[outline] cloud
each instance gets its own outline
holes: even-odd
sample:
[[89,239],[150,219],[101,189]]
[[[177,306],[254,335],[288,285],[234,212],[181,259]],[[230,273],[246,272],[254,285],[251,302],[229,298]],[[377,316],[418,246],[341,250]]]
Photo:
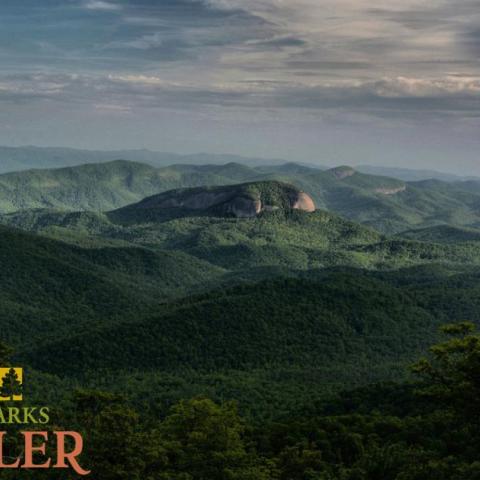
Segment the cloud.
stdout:
[[63,93],[74,77],[70,76],[56,75],[39,75],[13,75],[0,77],[0,101],[11,103],[20,102],[24,103],[35,100],[41,100],[52,99]]
[[407,119],[411,121],[438,121],[442,119],[480,117],[480,77],[468,77],[453,75],[429,79],[409,77],[387,77],[372,81],[345,80],[341,82],[315,81],[300,83],[270,79],[239,79],[227,82],[212,82],[207,78],[185,78],[180,81],[173,81],[166,76],[129,74],[121,75],[54,75],[37,74],[0,77],[0,101],[9,103],[46,102],[91,106],[95,111],[113,114],[127,114],[158,109],[177,109],[189,111],[220,107],[225,109],[259,111],[313,111],[318,118],[332,118],[332,113],[338,118],[344,116],[346,120],[356,114],[369,119]]
[[269,49],[271,48],[276,49],[305,47],[307,45],[306,41],[298,37],[291,35],[275,35],[270,38],[266,38],[264,39],[247,41],[246,44],[247,45],[253,46],[258,48],[261,47]]
[[131,113],[131,109],[129,106],[114,104],[99,103],[94,105],[94,107],[98,112],[109,115],[127,115]]
[[478,62],[480,59],[480,26],[476,26],[469,29],[463,33],[462,37],[462,41],[474,59],[475,58]]
[[85,8],[90,9],[88,10],[110,11],[118,11],[122,10],[122,6],[121,5],[105,1],[99,0],[88,0],[85,4]]
[[[54,101],[91,106],[98,112],[128,112],[152,109],[175,108],[197,112],[205,108],[246,109],[261,112],[302,110],[322,118],[336,115],[415,120],[421,118],[451,119],[471,117],[479,112],[480,46],[478,0],[459,0],[455,2],[425,0],[383,1],[380,8],[373,8],[370,0],[134,0],[113,1],[83,0],[80,4],[51,0],[26,10],[9,0],[7,12],[9,20],[0,31],[0,59],[2,71],[25,75],[15,80],[0,76],[0,101]],[[14,43],[7,40],[20,28],[27,33]],[[49,17],[48,35],[38,19]],[[116,15],[93,15],[95,11],[112,12]]]
[[475,96],[480,95],[480,79],[473,77],[463,77],[447,76],[447,77],[436,79],[412,78],[400,77],[383,79],[373,84],[375,91],[378,95],[384,97],[399,98],[411,97],[415,98],[422,97],[437,97],[442,96],[451,97],[457,95],[467,95]]

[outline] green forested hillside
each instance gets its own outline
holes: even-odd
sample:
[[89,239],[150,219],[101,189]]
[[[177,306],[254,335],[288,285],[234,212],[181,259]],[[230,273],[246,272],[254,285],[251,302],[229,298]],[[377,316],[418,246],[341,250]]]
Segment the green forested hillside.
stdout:
[[158,169],[145,164],[119,160],[100,164],[88,164],[75,167],[49,170],[31,170],[0,175],[0,211],[10,212],[28,208],[53,208],[70,211],[79,210],[105,211],[120,207],[140,200],[147,196],[175,188],[214,184],[215,185],[232,183],[255,175],[256,173],[247,167],[235,164],[222,166],[172,166]]
[[[63,202],[122,202],[144,190],[137,168],[150,180],[155,169],[115,161],[116,177],[108,164],[86,189],[78,189],[76,172],[70,185],[62,179],[53,189],[59,202],[53,208],[23,209],[1,215],[0,248],[0,363],[8,365],[6,342],[15,349],[11,361],[25,368],[28,402],[55,405],[54,424],[82,430],[87,440],[85,460],[101,478],[158,478],[168,480],[307,480],[470,480],[476,477],[475,450],[479,440],[472,420],[477,408],[478,340],[464,320],[469,319],[478,325],[480,314],[480,244],[475,226],[461,227],[462,222],[475,224],[476,188],[425,181],[418,185],[358,174],[346,166],[319,174],[295,165],[256,169],[253,183],[238,185],[253,169],[238,166],[172,167],[170,181],[220,181],[226,187],[194,189],[195,194],[232,192],[269,206],[249,218],[237,218],[227,209],[168,207],[169,202],[193,191],[168,192],[115,211],[69,211]],[[408,365],[426,353],[429,345],[440,340],[439,325],[453,323],[446,331],[456,338],[432,350],[437,363],[419,362],[416,369],[427,383],[414,384]],[[313,212],[293,209],[290,199],[309,187],[320,208]],[[322,209],[322,205],[345,209],[351,218],[361,217],[363,225]],[[299,188],[263,178],[287,178]],[[448,384],[431,383],[437,376],[438,367]],[[226,443],[218,445],[218,431],[228,432]],[[411,228],[393,237],[384,232],[402,230],[408,224]],[[419,385],[431,395],[418,398]],[[379,220],[383,233],[371,229]],[[444,431],[454,432],[454,443]],[[462,391],[455,397],[449,387]],[[18,445],[8,444],[10,454]]]
[[37,368],[62,374],[66,371],[58,361],[59,357],[78,366],[76,373],[97,368],[150,370],[156,369],[171,373],[193,370],[206,373],[234,370],[253,370],[274,367],[278,370],[306,369],[319,380],[332,381],[332,371],[336,372],[338,384],[348,381],[354,381],[360,370],[372,380],[398,375],[398,367],[424,350],[435,334],[440,317],[449,317],[445,312],[435,315],[434,306],[426,306],[428,293],[413,292],[408,288],[399,288],[359,272],[345,273],[332,272],[321,279],[283,279],[217,291],[169,305],[164,314],[141,320],[134,318],[116,325],[99,326],[86,332],[49,342],[26,354],[25,360]]
[[[251,384],[252,374],[239,380],[233,373],[211,379],[205,390],[228,380],[237,387],[232,392],[224,391],[214,401],[204,394],[177,401],[172,395],[145,397],[156,387],[163,391],[182,385],[188,389],[190,383],[171,376],[153,378],[147,374],[148,382],[144,385],[134,384],[140,374],[130,373],[131,385],[135,385],[142,403],[111,392],[81,389],[68,396],[56,417],[56,425],[81,430],[86,440],[81,463],[103,479],[148,478],[152,475],[165,480],[241,479],[246,480],[294,480],[317,479],[340,480],[472,480],[478,478],[479,420],[479,401],[478,362],[480,355],[480,337],[471,323],[464,322],[442,327],[442,341],[431,348],[429,354],[411,366],[414,382],[386,383],[346,390],[334,396],[315,398],[310,389],[294,391],[288,379],[281,392],[269,388],[252,390],[248,401],[256,405],[260,392],[268,392],[273,417],[253,417],[243,407],[241,395]],[[40,471],[35,478],[61,480],[63,473]],[[7,471],[5,479],[29,478],[28,471]],[[21,446],[8,443],[9,453],[16,455],[21,451]],[[240,403],[228,400],[231,394],[241,399]],[[283,398],[277,408],[278,395]],[[293,378],[298,381],[299,371]]]
[[429,243],[418,233],[409,232],[404,238],[389,238],[369,228],[321,210],[311,213],[300,211],[283,211],[265,212],[255,218],[231,218],[211,215],[207,212],[176,209],[146,209],[127,208],[124,216],[123,211],[105,214],[79,213],[66,213],[50,211],[28,211],[2,216],[4,223],[86,247],[105,246],[135,246],[155,250],[159,249],[185,253],[229,271],[246,272],[261,268],[277,268],[300,270],[340,265],[376,269],[388,269],[432,263],[444,264],[449,266],[480,265],[480,245],[472,236],[462,237],[456,236],[456,242],[448,241],[449,231],[444,228],[431,238],[433,243]]
[[7,213],[27,209],[45,208],[72,211],[106,211],[116,209],[139,201],[148,196],[178,188],[219,185],[227,185],[255,181],[276,180],[292,184],[312,196],[318,208],[329,210],[352,220],[366,224],[386,233],[395,233],[414,228],[424,228],[438,225],[469,226],[480,222],[480,188],[477,182],[446,182],[431,180],[410,183],[386,177],[373,176],[357,172],[349,167],[340,167],[325,171],[294,164],[276,165],[268,167],[250,167],[236,163],[221,165],[173,165],[169,167],[155,168],[148,165],[124,161],[113,162],[52,170],[36,170],[0,175],[0,212]]
[[447,225],[438,225],[438,226],[406,231],[400,234],[401,237],[413,240],[417,240],[427,242],[453,243],[470,242],[476,242],[480,241],[480,228],[467,228],[455,227]]
[[129,247],[121,248],[94,248],[86,249],[1,227],[0,232],[0,311],[0,318],[3,340],[13,344],[36,342],[38,338],[66,334],[77,329],[81,331],[97,325],[133,315],[141,309],[187,291],[206,280],[212,281],[223,274],[222,270],[181,252],[161,252]]
[[[480,261],[479,246],[475,243],[452,245],[387,239],[369,229],[326,212],[273,211],[252,219],[191,216],[125,226],[113,223],[107,215],[28,212],[26,219],[56,240],[5,228],[1,231],[3,316],[5,320],[5,340],[16,346],[19,360],[47,373],[73,376],[62,368],[65,363],[77,365],[75,374],[90,377],[93,370],[104,369],[112,376],[111,386],[122,384],[125,370],[146,371],[161,377],[170,373],[191,382],[191,371],[200,372],[193,389],[200,392],[210,376],[232,371],[235,379],[251,375],[252,384],[246,391],[266,383],[277,389],[285,382],[265,379],[273,368],[289,377],[299,374],[299,381],[289,380],[292,389],[301,389],[315,377],[321,390],[337,389],[347,383],[358,384],[397,376],[406,363],[433,341],[438,323],[475,317],[480,311],[476,301]],[[324,269],[336,265],[347,270],[336,273]],[[172,394],[178,397],[185,387],[172,387]]]

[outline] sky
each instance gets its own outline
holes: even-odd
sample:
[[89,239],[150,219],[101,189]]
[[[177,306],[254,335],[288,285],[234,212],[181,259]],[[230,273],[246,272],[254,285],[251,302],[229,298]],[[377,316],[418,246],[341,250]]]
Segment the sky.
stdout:
[[480,0],[382,0],[0,0],[0,145],[62,146],[97,149],[123,149],[140,148],[181,153],[211,152],[304,161],[325,165],[360,164],[436,169],[462,174],[480,174]]

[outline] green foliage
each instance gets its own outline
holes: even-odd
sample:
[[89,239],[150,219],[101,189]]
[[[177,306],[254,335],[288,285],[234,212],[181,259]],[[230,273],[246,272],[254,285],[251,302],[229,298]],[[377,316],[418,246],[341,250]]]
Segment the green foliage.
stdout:
[[160,478],[165,479],[188,478],[194,480],[208,479],[215,480],[261,480],[270,478],[267,469],[261,465],[255,454],[247,451],[243,438],[244,434],[244,427],[239,418],[235,404],[227,403],[219,406],[207,399],[194,399],[181,402],[172,409],[171,413],[162,424],[159,430],[159,434],[163,442],[166,455],[170,460]]
[[87,391],[78,391],[75,397],[75,403],[76,421],[81,428],[88,441],[84,456],[85,460],[84,464],[89,464],[96,477],[108,480],[141,480],[145,478],[142,474],[145,469],[145,461],[139,454],[139,447],[149,441],[139,429],[139,415],[134,410],[123,403],[120,398],[107,393]]
[[341,167],[327,171],[292,165],[253,168],[233,163],[225,165],[175,165],[158,169],[144,164],[124,161],[109,162],[54,170],[38,170],[0,175],[0,211],[5,213],[28,209],[44,208],[71,211],[85,210],[102,211],[112,210],[138,201],[145,197],[178,188],[234,184],[255,181],[279,181],[288,183],[309,193],[319,208],[340,214],[352,220],[366,224],[386,233],[394,233],[406,230],[444,225],[463,227],[479,223],[478,206],[480,191],[476,182],[450,183],[435,181],[413,182],[407,184],[397,179],[362,174],[348,167]]
[[157,252],[136,248],[104,248],[84,249],[3,227],[0,230],[0,325],[4,339],[13,345],[32,342],[43,336],[59,335],[71,333],[73,328],[80,330],[89,328],[91,324],[106,323],[135,315],[139,310],[146,311],[157,306],[164,296],[178,294],[207,279],[212,280],[223,273],[220,269],[181,252]]
[[[58,420],[59,424],[81,430],[86,440],[86,449],[82,463],[91,469],[96,478],[112,479],[211,480],[303,480],[308,479],[357,480],[470,480],[478,478],[480,437],[478,426],[472,416],[478,413],[478,382],[480,367],[478,360],[478,338],[469,323],[458,323],[441,329],[452,338],[431,348],[431,360],[421,362],[414,368],[420,375],[420,384],[388,385],[371,385],[360,394],[355,392],[341,394],[349,400],[349,406],[332,397],[310,405],[308,411],[293,413],[271,420],[252,423],[238,413],[236,404],[231,402],[214,402],[205,397],[196,397],[178,402],[162,416],[147,404],[140,409],[125,399],[107,392],[81,390],[74,395],[72,404],[66,403]],[[57,478],[56,472],[37,472],[35,478]],[[29,473],[21,471],[5,478],[29,478]],[[412,396],[408,403],[404,402],[406,391]]]
[[407,239],[433,243],[437,242],[442,243],[454,244],[455,243],[476,242],[480,241],[480,230],[477,228],[463,228],[446,225],[439,225],[437,226],[406,231],[401,233],[400,236]]
[[31,170],[0,175],[0,212],[14,212],[22,209],[35,208],[50,208],[68,211],[84,210],[101,211],[111,210],[138,201],[147,196],[175,188],[227,184],[255,176],[255,170],[239,165],[229,169],[224,166],[198,167],[182,165],[158,169],[141,163],[118,160],[113,162],[81,165],[73,167],[50,170]]
[[427,387],[423,389],[422,393],[434,398],[437,403],[441,403],[448,409],[453,409],[461,414],[463,418],[468,418],[472,425],[479,423],[480,419],[480,335],[475,334],[475,324],[468,322],[459,323],[442,327],[442,333],[453,337],[446,342],[436,345],[430,349],[431,359],[423,359],[413,366],[413,371],[425,378]]
[[13,353],[13,350],[4,343],[0,341],[0,367],[3,367],[7,365],[11,354]]
[[437,328],[440,323],[454,320],[457,315],[465,318],[476,314],[480,309],[479,275],[438,276],[434,282],[431,269],[424,271],[392,272],[381,274],[356,271],[342,272],[318,272],[314,278],[267,281],[204,294],[164,305],[156,313],[138,312],[122,321],[107,323],[99,317],[98,325],[86,331],[68,332],[55,338],[50,335],[35,345],[23,347],[19,361],[23,364],[31,364],[44,372],[55,373],[70,380],[126,394],[138,404],[153,406],[161,415],[177,400],[205,393],[217,401],[236,399],[240,402],[243,412],[254,418],[271,418],[277,415],[288,415],[339,390],[386,380],[397,381],[406,377],[405,366],[416,358],[437,338]]
[[[436,320],[428,311],[417,307],[408,294],[368,277],[359,278],[350,274],[332,273],[321,282],[296,279],[278,280],[236,287],[222,292],[218,291],[170,304],[163,315],[96,328],[84,333],[52,341],[31,350],[23,359],[37,368],[62,374],[65,367],[56,360],[61,358],[68,364],[77,364],[76,374],[95,368],[117,369],[136,368],[141,370],[154,368],[166,371],[198,370],[204,372],[227,370],[244,370],[274,367],[284,369],[292,366],[313,369],[310,365],[322,366],[323,375],[328,375],[328,370],[342,364],[346,374],[350,368],[346,363],[371,368],[369,375],[372,379],[386,371],[385,364],[388,358],[405,359],[425,346],[435,330]],[[407,322],[405,318],[415,318],[415,322]]]
[[[316,399],[345,387],[404,377],[404,366],[436,339],[436,326],[460,317],[476,318],[480,309],[479,272],[473,267],[475,255],[464,246],[429,245],[400,241],[384,241],[373,231],[325,212],[285,214],[273,213],[249,220],[196,217],[170,220],[161,224],[138,225],[102,234],[121,244],[76,246],[4,228],[0,234],[2,335],[19,351],[15,361],[34,366],[44,374],[56,374],[94,387],[105,383],[116,392],[124,388],[137,398],[140,388],[164,410],[171,400],[208,392],[215,400],[238,398],[254,417],[271,417],[275,410],[285,412],[307,402],[308,392]],[[332,271],[312,268],[332,264],[376,265],[384,265],[385,272],[357,270]],[[426,265],[393,272],[388,270],[392,265],[403,266],[417,262]],[[133,369],[139,377],[152,379],[154,388],[145,381],[131,381]],[[445,256],[443,266],[430,263]],[[34,385],[40,399],[39,382]]]
[[[414,366],[415,384],[405,367],[438,340],[438,325],[464,318],[478,319],[480,308],[480,249],[474,228],[458,227],[477,222],[475,185],[462,186],[431,182],[407,185],[392,179],[361,175],[345,166],[325,173],[294,165],[254,169],[237,165],[193,167],[176,166],[160,170],[123,161],[107,165],[0,177],[0,198],[6,211],[28,206],[50,208],[17,212],[3,217],[3,222],[51,237],[30,234],[5,227],[0,228],[0,325],[3,339],[15,347],[14,361],[28,370],[28,400],[56,405],[55,424],[84,432],[86,443],[85,461],[101,479],[194,480],[471,480],[479,477],[480,339],[470,323],[458,323],[442,328],[450,339],[431,348],[430,356]],[[283,208],[288,202],[289,188],[271,179],[290,182],[314,195],[317,204],[388,232],[422,225],[427,228],[392,238],[323,210],[311,214],[280,208],[251,219],[223,218],[216,212],[146,213],[138,206],[129,208],[129,222],[119,221],[114,214],[54,210],[115,208],[168,188],[256,181],[228,188]],[[10,370],[3,393],[18,393],[18,380]],[[0,343],[0,364],[9,364],[9,350]],[[5,447],[9,454],[20,450],[15,440]],[[38,478],[57,478],[42,471]],[[31,478],[26,471],[17,478]]]

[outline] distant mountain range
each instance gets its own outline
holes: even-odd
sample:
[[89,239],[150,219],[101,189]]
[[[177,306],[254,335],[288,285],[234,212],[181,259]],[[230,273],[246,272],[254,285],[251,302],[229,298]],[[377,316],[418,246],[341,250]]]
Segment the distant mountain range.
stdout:
[[114,210],[141,201],[146,197],[177,189],[197,187],[225,186],[250,182],[277,181],[289,184],[306,193],[312,198],[317,208],[333,212],[388,234],[393,234],[408,230],[445,225],[464,228],[476,228],[480,223],[480,181],[448,182],[437,180],[427,180],[416,182],[406,182],[395,178],[365,174],[347,166],[323,170],[292,163],[254,167],[236,163],[201,165],[190,165],[182,164],[159,168],[146,164],[121,160],[56,169],[32,170],[0,175],[0,213],[7,214],[30,209],[44,209],[66,211],[85,211],[104,212]]
[[[174,153],[150,151],[146,149],[105,151],[99,150],[87,150],[57,147],[38,147],[34,146],[16,147],[10,147],[0,146],[0,173],[12,172],[30,169],[40,169],[70,167],[90,163],[97,163],[108,162],[121,159],[148,164],[157,167],[163,167],[175,164],[188,164],[192,165],[238,163],[255,167],[266,165],[279,165],[288,162],[283,159],[275,159],[248,157],[228,154],[215,154],[203,153],[183,155]],[[452,182],[473,179],[479,180],[479,177],[464,177],[432,170],[428,170],[361,165],[355,167],[358,172],[374,175],[392,177],[407,181],[418,181],[430,179],[436,179],[448,182]],[[310,162],[300,162],[301,165],[326,171],[329,167],[325,166],[323,161],[319,162],[315,159]]]
[[234,162],[254,166],[286,163],[285,160],[260,158],[252,158],[226,154],[209,154],[201,153],[197,154],[183,155],[165,152],[156,152],[144,149],[132,150],[97,151],[55,147],[37,147],[33,146],[17,147],[0,147],[0,173],[19,171],[31,169],[47,169],[77,166],[84,164],[109,162],[120,159],[143,163],[158,167],[163,167],[174,164],[192,164],[196,165],[207,164],[222,164]]
[[449,182],[454,182],[472,180],[480,180],[480,177],[469,176],[469,177],[455,175],[434,170],[414,169],[376,166],[370,165],[359,165],[354,168],[360,172],[373,175],[387,176],[397,178],[406,181],[419,181],[433,179]]

